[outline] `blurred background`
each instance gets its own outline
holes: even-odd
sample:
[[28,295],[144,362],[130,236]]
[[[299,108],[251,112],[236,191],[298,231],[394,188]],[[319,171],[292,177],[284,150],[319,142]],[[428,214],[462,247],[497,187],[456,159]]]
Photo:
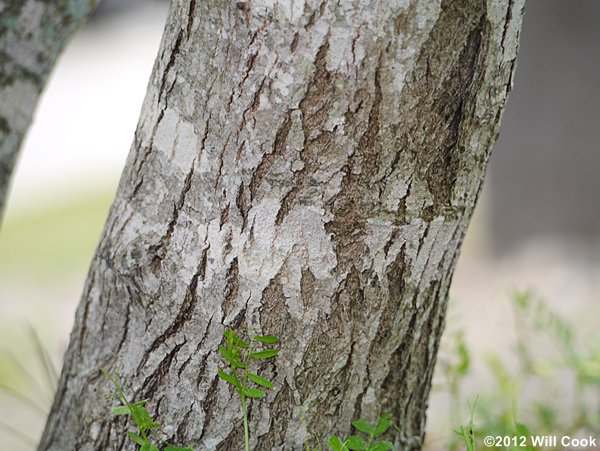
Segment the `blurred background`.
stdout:
[[[536,328],[518,323],[526,316],[540,317],[539,309],[533,313],[522,310],[523,291],[529,290],[527,305],[541,305],[571,328],[571,346],[581,355],[598,344],[600,269],[600,123],[600,62],[600,5],[598,1],[528,0],[514,87],[504,116],[500,138],[494,150],[485,186],[455,273],[445,335],[431,398],[428,448],[445,450],[458,416],[468,422],[468,402],[502,384],[489,355],[502,362],[506,373],[523,366],[522,333]],[[0,238],[0,387],[6,387],[0,394],[0,442],[5,450],[33,449],[42,427],[51,397],[52,377],[42,368],[39,348],[29,332],[32,325],[57,369],[67,344],[70,328],[89,265],[130,146],[167,13],[167,0],[103,0],[97,12],[64,53],[43,96],[17,168]],[[582,375],[559,371],[551,383],[559,386],[560,410],[582,410],[575,398]],[[532,338],[536,354],[555,362],[560,357],[561,344],[553,347],[552,340]],[[529,418],[532,402],[522,402],[523,417]],[[600,360],[585,360],[596,373]],[[460,379],[460,388],[452,387],[452,374]],[[21,394],[33,399],[37,407],[21,399]],[[514,380],[507,390],[521,389]]]

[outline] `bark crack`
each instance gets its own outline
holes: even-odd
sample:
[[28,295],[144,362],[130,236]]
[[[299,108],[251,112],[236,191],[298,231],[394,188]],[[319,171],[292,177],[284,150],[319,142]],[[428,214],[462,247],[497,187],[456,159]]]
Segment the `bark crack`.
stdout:
[[202,262],[200,262],[197,272],[193,275],[189,283],[185,297],[177,315],[173,322],[165,329],[165,331],[156,338],[144,353],[137,368],[137,372],[139,373],[145,365],[151,354],[159,348],[162,344],[167,342],[167,340],[176,335],[191,318],[196,307],[198,300],[196,292],[201,272]]
[[188,20],[186,29],[187,33],[187,37],[188,41],[190,39],[193,26],[195,19],[196,4],[196,0],[190,0],[190,2],[188,12]]

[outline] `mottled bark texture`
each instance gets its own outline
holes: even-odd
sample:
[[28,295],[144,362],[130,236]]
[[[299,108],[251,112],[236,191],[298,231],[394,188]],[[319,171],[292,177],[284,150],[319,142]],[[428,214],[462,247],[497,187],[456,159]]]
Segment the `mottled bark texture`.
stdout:
[[11,177],[23,138],[32,120],[35,107],[41,92],[60,53],[94,6],[95,0],[0,0],[0,221],[5,205]]
[[149,398],[148,408],[159,418],[170,441],[194,446],[199,450],[242,450],[241,413],[235,393],[215,376],[221,360],[216,351],[225,326],[281,336],[281,356],[260,368],[276,384],[265,399],[250,404],[251,445],[258,450],[299,450],[309,431],[321,437],[349,431],[352,418],[375,419],[380,412],[392,412],[401,430],[393,438],[401,449],[418,449],[422,445],[428,394],[446,308],[448,289],[461,242],[478,195],[511,82],[524,0],[287,1],[257,0],[250,2],[174,0],[130,156],[92,266],[73,330],[59,388],[40,448],[54,450],[129,449],[125,420],[113,420],[103,394],[111,389],[99,368],[120,368],[126,391],[135,399]]

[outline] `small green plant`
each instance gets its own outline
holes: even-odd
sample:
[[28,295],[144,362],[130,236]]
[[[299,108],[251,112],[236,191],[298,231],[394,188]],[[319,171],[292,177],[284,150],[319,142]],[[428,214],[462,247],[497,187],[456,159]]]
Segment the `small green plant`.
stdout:
[[393,449],[393,445],[390,441],[376,439],[384,434],[392,425],[391,414],[383,414],[379,419],[375,426],[362,419],[355,420],[351,425],[363,435],[350,435],[344,441],[334,435],[326,443],[335,451],[348,451],[352,450],[377,451],[387,451]]
[[467,451],[476,451],[475,440],[474,412],[477,402],[477,397],[472,407],[469,403],[470,417],[469,422],[467,426],[462,425],[457,429],[453,431],[461,437],[464,442]]
[[[452,451],[481,449],[485,448],[484,437],[513,436],[526,438],[525,445],[506,449],[531,451],[551,449],[544,445],[534,445],[530,439],[532,435],[544,435],[555,434],[557,430],[566,435],[593,433],[600,429],[600,340],[596,337],[582,337],[579,329],[570,324],[563,315],[555,311],[543,300],[527,291],[513,292],[511,298],[515,322],[516,344],[513,360],[518,364],[509,364],[506,358],[488,352],[484,360],[494,380],[493,389],[481,392],[477,404],[477,434],[469,435],[473,429],[471,423],[458,429],[446,446]],[[471,368],[470,362],[474,360],[460,332],[451,337],[447,362],[442,366],[446,380],[445,390],[450,396],[450,413],[452,424],[460,423],[461,388],[466,386],[466,378]]]
[[[154,433],[158,430],[160,424],[153,421],[150,415],[143,405],[149,400],[145,400],[134,402],[130,402],[126,396],[118,380],[117,376],[110,374],[106,369],[101,369],[105,376],[110,379],[117,392],[110,393],[107,395],[117,398],[123,404],[118,406],[113,407],[111,411],[112,415],[130,415],[132,419],[138,428],[138,432],[127,431],[127,434],[131,440],[140,446],[140,451],[159,451],[158,446],[150,440],[149,435],[153,438]],[[164,447],[164,451],[194,451],[193,448],[168,445]]]
[[[262,398],[267,394],[262,390],[274,387],[272,382],[254,373],[250,372],[249,367],[252,361],[275,358],[278,354],[278,349],[269,349],[257,350],[253,348],[253,344],[247,342],[238,337],[232,330],[225,330],[223,337],[223,343],[219,348],[219,352],[229,365],[229,372],[222,369],[218,369],[218,377],[234,387],[240,397],[243,415],[245,451],[249,451],[249,436],[247,406],[247,398]],[[252,336],[252,341],[262,346],[279,344],[279,339],[275,336],[260,336]],[[260,387],[262,388],[251,387],[250,382]]]

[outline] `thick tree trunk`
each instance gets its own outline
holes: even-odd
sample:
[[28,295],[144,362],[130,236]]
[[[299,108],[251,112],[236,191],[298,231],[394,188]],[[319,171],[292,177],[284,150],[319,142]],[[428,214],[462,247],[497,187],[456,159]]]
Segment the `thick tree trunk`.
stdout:
[[385,1],[363,0],[355,2],[313,1],[297,2],[256,0],[248,2],[178,0],[173,3],[132,150],[79,306],[60,385],[39,449],[128,449],[125,421],[114,422],[103,394],[111,389],[99,369],[120,367],[126,390],[134,399],[150,398],[149,409],[157,415],[171,441],[194,445],[198,450],[241,449],[240,409],[234,393],[215,376],[221,359],[215,352],[226,326],[281,336],[281,355],[262,369],[276,384],[265,399],[250,404],[252,444],[258,450],[300,449],[308,431],[323,437],[349,431],[352,418],[375,419],[380,412],[392,412],[402,431],[394,438],[402,450],[421,448],[428,394],[446,308],[448,290],[458,250],[479,193],[492,144],[496,138],[515,63],[524,0]]
[[0,0],[0,221],[5,205],[11,176],[23,138],[32,120],[35,107],[41,92],[60,53],[97,2],[93,0]]

